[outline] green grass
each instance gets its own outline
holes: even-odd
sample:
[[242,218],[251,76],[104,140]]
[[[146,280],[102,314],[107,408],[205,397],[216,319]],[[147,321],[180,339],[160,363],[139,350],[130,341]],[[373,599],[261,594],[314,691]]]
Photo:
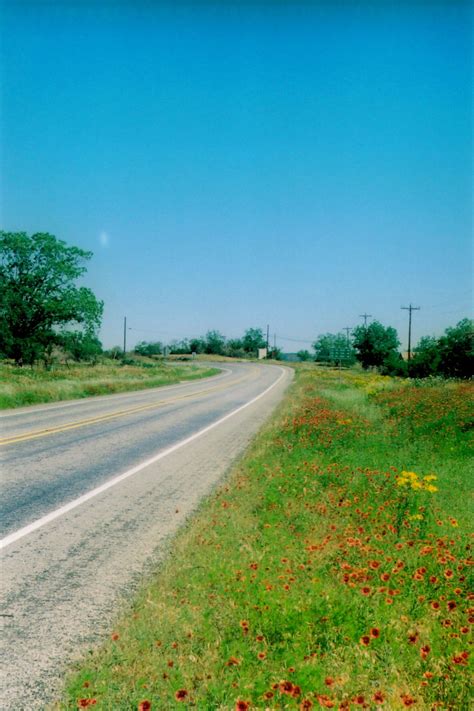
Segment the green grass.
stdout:
[[467,709],[469,705],[468,664],[469,634],[474,618],[469,582],[470,541],[467,529],[472,518],[469,480],[472,449],[472,385],[451,383],[421,386],[376,376],[302,366],[278,414],[259,436],[226,483],[209,499],[176,539],[167,560],[118,622],[101,648],[92,651],[68,680],[64,696],[55,709],[72,709],[90,704],[101,710],[158,709],[251,709],[364,708]]
[[65,365],[57,365],[49,370],[39,367],[17,367],[4,363],[0,365],[0,409],[12,408],[40,403],[59,401],[157,387],[206,377],[219,373],[218,369],[195,365],[157,362],[150,359],[139,359],[135,365],[121,365],[112,361],[94,365],[76,365],[69,367]]

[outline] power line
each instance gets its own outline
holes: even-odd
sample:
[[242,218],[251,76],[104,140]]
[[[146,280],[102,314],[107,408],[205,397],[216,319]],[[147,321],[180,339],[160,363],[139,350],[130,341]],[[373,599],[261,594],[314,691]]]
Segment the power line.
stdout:
[[367,319],[372,317],[372,315],[365,313],[361,315],[359,315],[359,317],[364,319],[364,327],[368,326],[367,325]]

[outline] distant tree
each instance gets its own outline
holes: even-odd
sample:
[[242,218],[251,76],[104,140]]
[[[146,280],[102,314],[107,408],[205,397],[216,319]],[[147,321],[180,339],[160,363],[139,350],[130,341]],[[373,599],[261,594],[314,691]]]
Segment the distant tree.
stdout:
[[102,353],[102,345],[100,341],[93,332],[87,332],[74,331],[70,332],[63,332],[59,338],[60,344],[66,353],[71,356],[74,361],[88,361],[96,364],[98,358]]
[[191,354],[190,344],[187,339],[182,339],[181,341],[175,340],[170,343],[168,347],[170,353],[180,355]]
[[109,349],[104,351],[103,354],[104,356],[113,360],[119,360],[123,355],[123,348],[117,345]]
[[357,353],[357,358],[365,369],[374,366],[382,366],[385,360],[389,358],[393,358],[393,354],[397,354],[400,343],[398,337],[396,330],[392,327],[385,327],[377,321],[373,321],[369,326],[358,326],[353,333],[353,343]]
[[135,346],[134,350],[137,354],[150,357],[156,355],[161,355],[163,351],[163,345],[160,341],[152,342],[142,341]]
[[355,352],[352,345],[344,334],[332,334],[329,333],[319,336],[313,345],[315,352],[315,357],[316,361],[331,364],[337,364],[349,366],[355,362],[356,358]]
[[391,351],[385,359],[380,367],[380,373],[383,375],[387,375],[401,377],[407,377],[408,373],[408,363],[405,361],[400,353],[396,351]]
[[104,304],[96,298],[90,289],[76,286],[74,282],[87,271],[83,263],[91,258],[93,253],[71,246],[47,233],[37,233],[30,236],[23,232],[15,233],[0,231],[0,355],[14,359],[17,364],[32,363],[43,356],[55,343],[60,342],[59,332],[61,328],[78,326],[81,331],[90,335],[95,333],[100,325]]
[[307,350],[301,350],[296,353],[296,354],[300,361],[307,361],[312,359],[312,357],[309,351]]
[[447,328],[444,335],[440,338],[438,343],[440,354],[440,363],[439,367],[440,371],[445,377],[464,378],[471,378],[474,374],[474,321],[465,317],[455,327]]
[[235,339],[230,339],[226,342],[225,351],[226,355],[230,357],[243,358],[249,354],[244,350],[242,339],[234,338]]
[[225,346],[225,338],[218,330],[212,330],[207,332],[205,339],[205,353],[212,354],[223,355]]
[[258,349],[265,348],[267,344],[265,339],[261,328],[248,328],[245,332],[242,342],[243,348],[246,352],[251,354],[256,355]]
[[189,342],[190,351],[195,353],[197,354],[206,352],[205,351],[206,344],[204,338],[192,338]]
[[408,365],[408,372],[410,377],[421,378],[439,374],[440,372],[441,354],[438,339],[430,336],[425,336],[420,339],[419,343],[415,347],[413,356]]

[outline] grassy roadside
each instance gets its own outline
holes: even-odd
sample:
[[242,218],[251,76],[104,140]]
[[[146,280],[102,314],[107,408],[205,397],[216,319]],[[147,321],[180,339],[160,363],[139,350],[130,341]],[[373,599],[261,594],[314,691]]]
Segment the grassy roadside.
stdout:
[[207,377],[219,373],[218,369],[195,365],[158,362],[144,358],[133,365],[122,365],[112,362],[95,365],[76,365],[69,367],[57,364],[51,371],[40,368],[18,367],[0,363],[0,409],[12,408],[34,404],[58,401],[151,388]]
[[96,708],[113,711],[136,709],[250,709],[373,708],[468,709],[469,632],[474,621],[473,596],[469,591],[469,480],[471,384],[452,383],[410,384],[370,375],[302,367],[277,416],[259,437],[226,484],[205,505],[176,540],[168,560],[136,600],[129,614],[119,621],[108,642],[89,656],[69,680],[63,701],[54,709]]

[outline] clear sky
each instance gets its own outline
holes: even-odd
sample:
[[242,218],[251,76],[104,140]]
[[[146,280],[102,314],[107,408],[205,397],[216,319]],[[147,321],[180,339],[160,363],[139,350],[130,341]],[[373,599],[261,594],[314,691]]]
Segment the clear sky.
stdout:
[[283,350],[297,350],[320,334],[359,324],[364,311],[397,330],[406,343],[409,301],[422,308],[413,315],[413,339],[440,332],[470,313],[472,278],[472,18],[470,2],[260,2],[121,2],[3,1],[1,20],[1,228],[11,231],[48,231],[67,242],[94,251],[86,282],[106,304],[101,336],[106,347],[121,343],[124,314],[130,326],[129,343],[199,335],[214,327],[229,337],[240,336],[247,327],[269,327]]

